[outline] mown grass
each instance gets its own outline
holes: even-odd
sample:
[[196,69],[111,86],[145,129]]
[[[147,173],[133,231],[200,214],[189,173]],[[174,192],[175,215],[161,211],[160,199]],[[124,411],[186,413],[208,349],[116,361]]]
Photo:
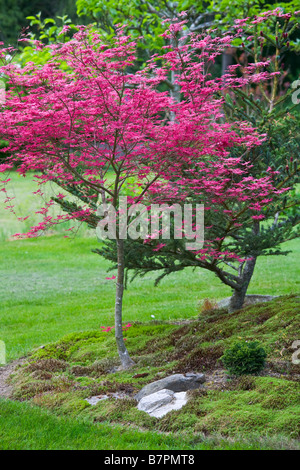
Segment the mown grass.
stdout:
[[64,417],[57,417],[44,410],[23,403],[0,401],[0,449],[27,450],[79,450],[96,450],[141,449],[145,450],[160,449],[187,449],[191,448],[188,443],[172,436],[168,436],[153,432],[146,432],[121,428],[120,426],[113,427],[106,424],[99,425],[77,421]]

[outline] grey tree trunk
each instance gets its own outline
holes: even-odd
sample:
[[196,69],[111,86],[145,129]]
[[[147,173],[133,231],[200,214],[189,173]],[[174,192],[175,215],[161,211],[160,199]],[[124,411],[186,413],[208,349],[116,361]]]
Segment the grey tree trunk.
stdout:
[[233,58],[232,51],[229,49],[228,49],[222,53],[222,69],[221,74],[224,75],[227,71],[228,67],[234,63]]
[[[253,255],[248,258],[245,262],[241,264],[239,274],[239,285],[234,291],[231,298],[228,310],[229,314],[230,313],[242,308],[245,299],[246,293],[252,277],[256,263],[257,255]],[[253,228],[252,232],[254,237],[258,236],[260,231],[260,226],[259,221],[255,220],[253,224]]]
[[124,342],[122,326],[122,307],[123,303],[124,281],[125,262],[124,261],[124,240],[119,239],[116,241],[117,245],[117,261],[118,265],[117,278],[116,290],[115,311],[115,335],[117,346],[118,351],[121,363],[123,369],[128,369],[136,363],[131,359]]
[[173,86],[173,90],[172,88],[170,92],[171,97],[173,97],[174,101],[179,102],[180,102],[181,92],[179,84],[175,83],[177,76],[177,72],[173,70],[171,72],[171,82]]
[[[173,87],[170,91],[170,95],[174,100],[175,102],[179,103],[180,101],[181,94],[180,87],[176,82],[176,80],[178,72],[173,70],[171,72],[171,83]],[[175,115],[173,111],[170,114],[170,120],[173,121],[175,120]],[[175,45],[173,39],[170,44],[174,47]]]
[[253,257],[246,260],[244,268],[240,276],[240,288],[236,288],[233,293],[229,305],[228,312],[231,313],[239,309],[243,306],[245,299],[246,293],[252,277],[254,270],[256,262],[257,257]]

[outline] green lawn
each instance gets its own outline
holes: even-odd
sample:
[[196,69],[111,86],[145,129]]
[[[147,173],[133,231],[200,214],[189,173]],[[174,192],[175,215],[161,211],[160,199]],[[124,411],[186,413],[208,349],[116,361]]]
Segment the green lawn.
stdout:
[[[137,450],[172,449],[192,449],[190,445],[178,438],[153,432],[145,432],[121,428],[120,426],[113,427],[107,424],[97,425],[55,416],[44,410],[22,403],[7,401],[0,401],[0,450],[54,450],[112,450],[133,449]],[[213,442],[205,444],[199,444],[198,449],[213,447]],[[236,445],[243,448],[242,444]],[[226,447],[226,440],[223,445]]]

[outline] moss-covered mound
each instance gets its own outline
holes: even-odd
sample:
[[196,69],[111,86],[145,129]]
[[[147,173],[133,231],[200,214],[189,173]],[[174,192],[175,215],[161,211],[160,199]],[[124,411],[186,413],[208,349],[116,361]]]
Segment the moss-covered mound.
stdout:
[[[96,422],[117,422],[160,431],[177,431],[189,433],[220,434],[227,436],[247,435],[254,432],[262,436],[281,435],[290,438],[299,438],[300,407],[299,394],[299,366],[292,363],[292,343],[299,338],[300,310],[300,296],[294,295],[275,299],[271,302],[250,306],[232,314],[216,309],[202,311],[198,319],[182,325],[167,323],[134,324],[126,330],[127,347],[137,366],[127,371],[117,371],[118,362],[113,331],[95,331],[71,334],[54,343],[45,346],[33,352],[24,364],[16,370],[11,380],[14,387],[13,397],[18,400],[29,400],[36,404],[52,409],[55,413],[80,417]],[[146,384],[173,373],[206,372],[207,380],[204,388],[191,392],[190,399],[184,408],[170,413],[158,420],[137,409],[134,394]],[[225,349],[236,341],[259,341],[268,354],[266,368],[257,376],[229,377],[223,369],[220,359]],[[104,394],[111,398],[98,402],[97,406],[91,406],[84,398]],[[125,398],[116,400],[115,393]]]

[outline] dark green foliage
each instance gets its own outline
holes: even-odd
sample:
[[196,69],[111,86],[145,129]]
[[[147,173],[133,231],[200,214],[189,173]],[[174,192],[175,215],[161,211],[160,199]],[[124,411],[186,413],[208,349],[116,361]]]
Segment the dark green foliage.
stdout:
[[258,342],[237,342],[230,348],[225,350],[224,354],[221,358],[224,365],[230,374],[237,375],[237,376],[249,374],[255,374],[259,372],[264,368],[267,355],[265,351]]
[[74,0],[32,0],[29,2],[25,0],[0,0],[0,39],[6,43],[15,45],[23,29],[29,26],[29,21],[25,18],[28,16],[35,15],[41,12],[42,14],[42,18],[51,17],[55,17],[58,15],[68,15],[74,21],[76,17],[76,8]]
[[1,164],[3,160],[4,161],[9,154],[9,153],[4,150],[8,145],[8,142],[3,140],[0,140],[0,162]]

